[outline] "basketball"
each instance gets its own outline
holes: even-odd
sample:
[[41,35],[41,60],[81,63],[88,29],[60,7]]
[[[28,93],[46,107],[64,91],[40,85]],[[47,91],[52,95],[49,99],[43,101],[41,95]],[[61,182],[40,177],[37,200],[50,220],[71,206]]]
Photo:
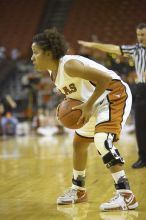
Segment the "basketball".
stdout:
[[73,109],[71,108],[79,105],[83,103],[82,102],[78,100],[68,98],[64,100],[63,100],[59,106],[58,105],[57,111],[57,115],[58,119],[64,127],[71,129],[78,129],[80,128],[85,124],[82,122],[78,124],[77,123],[82,113],[80,109],[71,110]]

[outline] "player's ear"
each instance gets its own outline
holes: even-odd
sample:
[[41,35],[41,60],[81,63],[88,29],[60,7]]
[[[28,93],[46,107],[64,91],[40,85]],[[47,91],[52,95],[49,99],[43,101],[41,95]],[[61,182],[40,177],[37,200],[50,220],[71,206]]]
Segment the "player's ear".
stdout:
[[45,55],[49,56],[48,57],[52,56],[52,55],[51,51],[45,51]]
[[52,60],[53,59],[53,55],[51,51],[45,51],[44,53],[46,57],[46,59]]
[[47,51],[44,53],[48,56],[50,56],[50,53],[51,52]]

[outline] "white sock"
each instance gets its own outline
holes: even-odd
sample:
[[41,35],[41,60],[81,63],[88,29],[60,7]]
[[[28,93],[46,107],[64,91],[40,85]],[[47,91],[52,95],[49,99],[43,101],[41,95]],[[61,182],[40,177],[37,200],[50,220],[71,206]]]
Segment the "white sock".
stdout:
[[112,173],[112,176],[116,184],[117,184],[119,179],[122,177],[126,178],[125,171],[123,170],[121,171],[119,171],[115,173]]
[[85,177],[85,170],[81,171],[80,171],[73,169],[73,176],[75,180],[76,180],[79,175],[83,177]]

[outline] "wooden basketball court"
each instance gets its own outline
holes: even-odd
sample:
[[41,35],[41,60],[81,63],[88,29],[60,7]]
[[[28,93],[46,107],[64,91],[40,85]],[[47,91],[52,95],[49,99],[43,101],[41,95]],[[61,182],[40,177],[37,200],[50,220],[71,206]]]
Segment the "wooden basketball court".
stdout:
[[120,142],[118,143],[120,151],[126,160],[125,169],[131,183],[131,187],[135,194],[139,203],[139,207],[136,211],[110,212],[108,213],[100,212],[98,208],[101,203],[110,199],[113,195],[114,190],[113,185],[113,181],[109,172],[105,167],[97,153],[93,143],[90,147],[88,160],[86,184],[88,191],[89,202],[82,204],[58,206],[56,204],[56,199],[67,187],[71,186],[72,170],[72,134],[66,134],[68,135],[46,137],[36,136],[9,138],[4,140],[0,139],[0,220],[66,220],[81,220],[85,219],[92,220],[133,220],[137,219],[142,220],[146,220],[146,168],[135,170],[131,169],[131,164],[137,159],[135,135],[123,135]]

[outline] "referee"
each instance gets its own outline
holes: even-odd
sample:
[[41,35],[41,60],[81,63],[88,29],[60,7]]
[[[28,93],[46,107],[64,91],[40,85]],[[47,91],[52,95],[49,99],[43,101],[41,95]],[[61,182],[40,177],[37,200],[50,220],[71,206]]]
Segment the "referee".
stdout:
[[135,98],[135,119],[136,135],[138,147],[138,160],[131,167],[136,169],[139,168],[146,167],[146,23],[141,23],[137,26],[136,31],[137,37],[138,43],[137,43],[133,45],[127,45],[117,46],[119,45],[106,44],[91,42],[82,41],[78,41],[78,43],[84,46],[92,48],[96,48],[105,52],[114,53],[118,55],[127,55],[132,57],[134,61],[137,76]]

